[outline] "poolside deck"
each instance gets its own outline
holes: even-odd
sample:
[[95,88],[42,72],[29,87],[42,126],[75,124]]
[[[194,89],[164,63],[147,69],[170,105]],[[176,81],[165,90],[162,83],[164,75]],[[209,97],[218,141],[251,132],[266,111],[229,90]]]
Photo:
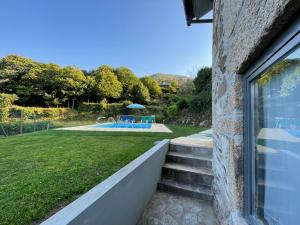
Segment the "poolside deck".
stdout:
[[107,131],[130,132],[153,132],[168,133],[172,133],[172,132],[168,127],[163,124],[157,123],[153,123],[151,127],[152,128],[100,128],[95,126],[95,124],[93,125],[88,125],[72,127],[61,128],[57,128],[57,130],[62,130],[81,131]]
[[210,129],[185,137],[179,137],[171,140],[172,145],[173,144],[177,144],[187,146],[195,147],[199,146],[203,147],[212,148],[213,144],[212,139],[212,130]]

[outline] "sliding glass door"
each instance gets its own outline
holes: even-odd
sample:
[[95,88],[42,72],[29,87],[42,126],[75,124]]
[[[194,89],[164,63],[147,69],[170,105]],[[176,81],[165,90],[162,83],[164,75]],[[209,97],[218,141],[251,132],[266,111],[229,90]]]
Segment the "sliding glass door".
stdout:
[[251,120],[253,125],[252,130],[253,135],[255,160],[254,181],[255,185],[254,196],[254,212],[261,223],[268,225],[300,225],[300,49],[297,48],[289,55],[272,66],[257,78],[251,82],[251,96],[253,96],[251,104],[253,111]]
[[295,35],[282,45],[270,55],[245,78],[246,91],[245,124],[245,140],[246,144],[245,161],[245,195],[246,202],[245,206],[248,217],[251,224],[266,225],[300,225],[300,33],[298,29]]

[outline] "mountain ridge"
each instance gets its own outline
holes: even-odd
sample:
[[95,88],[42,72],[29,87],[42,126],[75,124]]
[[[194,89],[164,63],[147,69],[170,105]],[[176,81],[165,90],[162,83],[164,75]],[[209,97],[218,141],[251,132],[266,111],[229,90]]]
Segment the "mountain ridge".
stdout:
[[[192,81],[193,79],[194,78],[190,77],[184,75],[172,74],[158,73],[154,73],[156,74],[148,75],[148,77],[151,77],[157,81],[158,83],[167,82],[175,81],[176,82],[180,85],[185,83],[189,81]],[[144,77],[146,77],[145,75]]]

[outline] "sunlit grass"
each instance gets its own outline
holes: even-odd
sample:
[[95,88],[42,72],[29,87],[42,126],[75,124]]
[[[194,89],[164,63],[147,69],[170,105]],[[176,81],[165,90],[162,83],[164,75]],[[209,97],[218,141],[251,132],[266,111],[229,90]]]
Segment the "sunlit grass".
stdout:
[[167,127],[174,131],[174,134],[162,133],[108,132],[102,132],[58,131],[53,130],[29,134],[22,136],[14,136],[0,139],[0,224],[30,224],[36,221],[40,221],[49,216],[57,210],[75,199],[80,195],[108,177],[153,146],[155,141],[177,137],[199,132],[202,129],[193,127],[182,127],[171,125]]

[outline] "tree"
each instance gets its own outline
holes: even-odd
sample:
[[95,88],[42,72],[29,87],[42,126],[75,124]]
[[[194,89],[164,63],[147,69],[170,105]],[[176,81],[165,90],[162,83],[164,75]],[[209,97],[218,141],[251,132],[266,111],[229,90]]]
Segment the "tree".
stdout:
[[278,95],[282,97],[286,97],[288,96],[297,89],[299,89],[300,77],[300,70],[298,64],[299,66],[300,60],[298,59],[284,59],[274,65],[263,74],[258,80],[258,82],[259,86],[264,87],[268,85],[269,85],[269,88],[274,90],[274,87],[271,86],[274,85],[274,81],[280,83],[280,91],[276,93],[272,93],[272,97],[274,97]]
[[58,103],[57,100],[58,100],[56,96],[57,88],[55,84],[56,77],[60,74],[62,69],[58,65],[54,64],[46,64],[35,62],[30,59],[25,58],[20,56],[10,55],[0,60],[0,91],[7,93],[14,93],[18,94],[19,98],[18,103],[26,106],[30,105],[35,106],[48,106],[53,105]]
[[196,96],[193,97],[190,104],[192,109],[199,112],[210,111],[211,113],[212,103],[212,69],[209,67],[205,67],[203,68],[202,68],[198,71],[197,76],[194,80]]
[[123,90],[122,94],[122,98],[125,99],[132,99],[134,96],[132,91],[134,86],[139,83],[139,80],[133,72],[129,69],[125,67],[120,67],[115,70],[115,73],[119,81],[121,82]]
[[66,67],[62,69],[62,73],[57,77],[56,82],[57,84],[60,88],[62,101],[67,101],[68,103],[68,107],[70,107],[70,103],[72,100],[72,109],[74,109],[75,101],[80,97],[83,95],[85,88],[85,77],[83,73],[79,68],[71,67]]
[[38,90],[40,96],[43,100],[45,105],[50,106],[57,106],[61,104],[61,103],[58,97],[58,93],[60,92],[60,84],[58,84],[56,79],[60,76],[61,73],[63,73],[63,70],[59,65],[50,63],[52,64],[43,64],[41,71],[39,72],[37,76],[37,80],[35,82],[36,90]]
[[293,92],[296,96],[298,92],[299,94],[300,86],[300,69],[299,65],[300,61],[299,59],[295,59],[291,60],[292,59],[288,59],[285,61],[290,61],[290,64],[288,68],[286,68],[285,73],[281,75],[282,79],[280,90],[280,96],[286,97],[292,94]]
[[193,80],[189,79],[191,80],[188,80],[182,84],[179,88],[179,94],[184,95],[192,95],[195,91],[195,86]]
[[96,70],[94,74],[96,82],[96,89],[99,96],[102,101],[105,98],[119,98],[122,92],[122,85],[118,80],[114,73],[108,70],[104,69],[103,70],[99,69],[101,70]]
[[34,85],[34,83],[37,78],[37,74],[41,69],[41,64],[33,61],[33,60],[18,56],[14,55],[10,55],[5,57],[0,60],[0,92],[15,94],[18,94],[19,98],[19,102],[23,104],[27,104],[30,99],[34,99],[32,97],[36,91]]
[[88,102],[90,102],[91,97],[95,96],[94,99],[96,98],[97,88],[97,84],[95,76],[86,76],[85,84],[86,82],[85,89],[85,97],[86,97]]
[[36,63],[30,59],[14,55],[10,55],[6,57],[5,57],[0,60],[0,80],[2,80],[5,85],[1,85],[1,91],[14,91],[15,86],[19,83],[20,79],[25,75],[34,67],[38,64]]
[[194,78],[194,83],[196,91],[196,93],[199,93],[203,91],[210,91],[211,93],[212,83],[212,68],[210,67],[204,67],[199,70],[195,79]]
[[174,80],[170,81],[166,81],[164,82],[170,84],[167,86],[162,88],[162,91],[163,93],[176,94],[179,88],[178,82]]
[[162,93],[161,87],[159,86],[158,82],[151,77],[145,77],[141,79],[141,80],[144,85],[149,91],[149,93],[152,98],[156,98],[160,96]]
[[114,75],[115,71],[114,73],[114,68],[110,67],[112,66],[107,65],[103,65],[99,67],[95,70],[91,72],[91,74],[104,73],[113,73]]
[[134,99],[139,103],[146,103],[150,101],[150,97],[148,89],[144,86],[142,82],[140,82],[134,86],[132,91],[135,97]]

